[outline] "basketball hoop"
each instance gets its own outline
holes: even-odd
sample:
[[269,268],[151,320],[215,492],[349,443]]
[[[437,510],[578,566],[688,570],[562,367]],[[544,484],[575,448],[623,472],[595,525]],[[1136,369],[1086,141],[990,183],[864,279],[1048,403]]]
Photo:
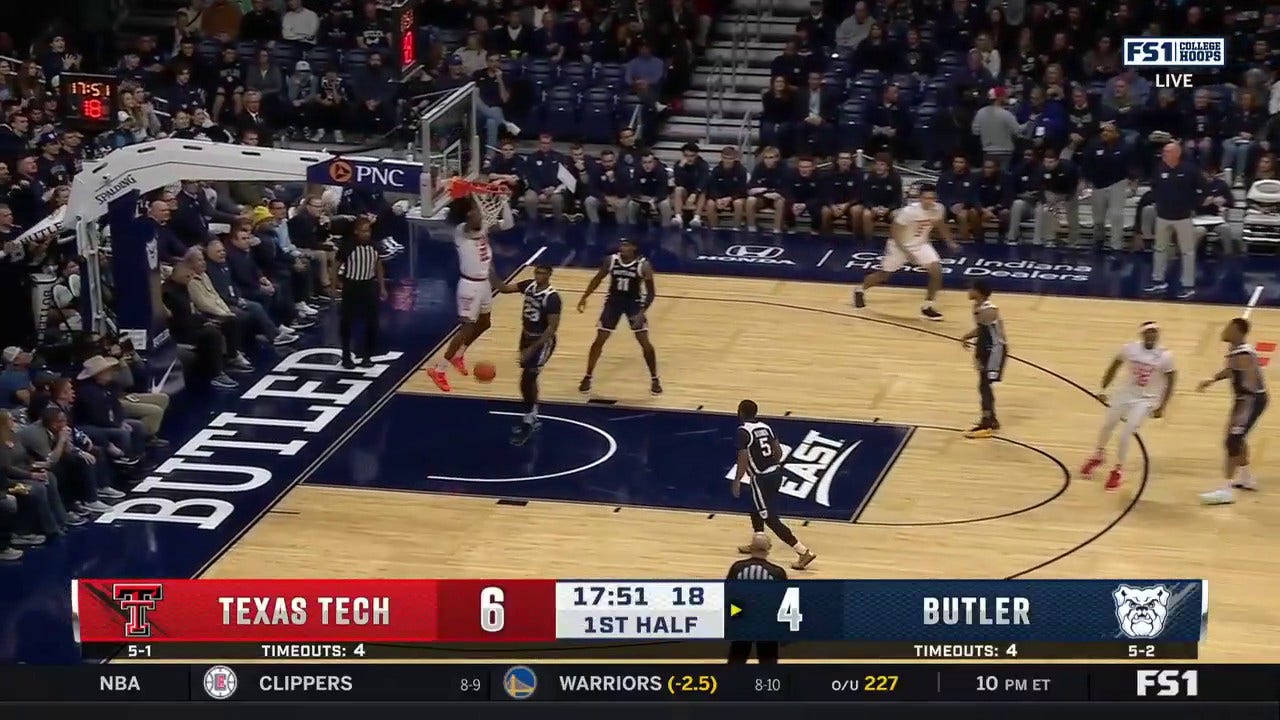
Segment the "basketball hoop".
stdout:
[[448,191],[451,198],[458,199],[469,196],[473,198],[480,210],[483,227],[487,228],[499,223],[502,217],[504,207],[508,203],[511,192],[510,188],[500,183],[487,183],[470,181],[459,178],[455,178],[449,181]]

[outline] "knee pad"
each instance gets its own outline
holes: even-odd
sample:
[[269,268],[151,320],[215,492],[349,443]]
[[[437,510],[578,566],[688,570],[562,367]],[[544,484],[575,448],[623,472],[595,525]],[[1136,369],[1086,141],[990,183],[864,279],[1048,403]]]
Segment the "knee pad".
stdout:
[[1225,447],[1229,455],[1233,457],[1240,455],[1244,447],[1244,439],[1243,435],[1231,433],[1227,437],[1225,443]]

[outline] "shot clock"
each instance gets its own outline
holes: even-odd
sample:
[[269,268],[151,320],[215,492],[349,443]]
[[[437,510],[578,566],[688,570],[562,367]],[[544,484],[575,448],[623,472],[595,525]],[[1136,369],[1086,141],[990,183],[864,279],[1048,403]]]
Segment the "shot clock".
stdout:
[[408,77],[421,66],[416,36],[417,28],[416,10],[417,0],[404,0],[393,7],[393,61],[402,79]]
[[120,79],[116,76],[76,73],[63,73],[59,82],[65,108],[65,117],[70,125],[83,129],[97,131],[108,129],[114,126],[118,100]]

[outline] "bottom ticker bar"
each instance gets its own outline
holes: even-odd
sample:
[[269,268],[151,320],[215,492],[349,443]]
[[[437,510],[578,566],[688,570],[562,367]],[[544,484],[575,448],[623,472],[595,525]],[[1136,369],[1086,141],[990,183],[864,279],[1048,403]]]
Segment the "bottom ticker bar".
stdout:
[[[234,660],[257,659],[284,661],[339,660],[343,661],[433,659],[472,660],[509,659],[547,660],[634,659],[722,660],[728,656],[729,643],[714,641],[606,644],[582,642],[566,642],[554,644],[481,644],[467,645],[360,643],[246,643],[220,644],[165,642],[126,645],[106,644],[85,644],[81,650],[86,658],[118,660]],[[885,643],[804,643],[784,644],[781,653],[785,659],[808,660],[936,660],[958,662],[1021,660],[1125,659],[1132,660],[1194,660],[1199,656],[1196,643],[1133,644],[1129,643]]]
[[441,702],[526,700],[590,702],[775,701],[845,702],[909,701],[1132,701],[1161,702],[1182,700],[1275,702],[1280,699],[1280,667],[1213,665],[970,665],[886,664],[842,665],[806,664],[762,666],[696,665],[559,665],[325,664],[303,665],[213,663],[198,665],[155,664],[57,667],[13,666],[0,668],[0,701],[98,702],[103,701],[255,701]]
[[439,702],[527,700],[608,702],[753,701],[871,702],[876,701],[1241,701],[1276,702],[1280,697],[1280,667],[1227,665],[891,665],[508,665],[362,664],[276,665],[272,664],[184,665],[141,664],[56,667],[18,666],[0,667],[0,702],[191,701],[270,701]]

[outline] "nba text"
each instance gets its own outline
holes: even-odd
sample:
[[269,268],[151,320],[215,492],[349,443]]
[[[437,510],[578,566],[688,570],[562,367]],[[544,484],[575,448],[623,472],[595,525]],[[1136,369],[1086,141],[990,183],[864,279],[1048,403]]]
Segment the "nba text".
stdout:
[[[222,608],[222,621],[224,625],[307,625],[311,610],[306,597],[240,597],[219,597],[218,601]],[[319,606],[319,624],[324,625],[390,625],[390,600],[386,597],[316,597],[314,603]]]
[[981,597],[924,597],[923,602],[923,625],[1029,625],[1030,600],[1025,597],[1009,597],[1002,596],[993,598]]

